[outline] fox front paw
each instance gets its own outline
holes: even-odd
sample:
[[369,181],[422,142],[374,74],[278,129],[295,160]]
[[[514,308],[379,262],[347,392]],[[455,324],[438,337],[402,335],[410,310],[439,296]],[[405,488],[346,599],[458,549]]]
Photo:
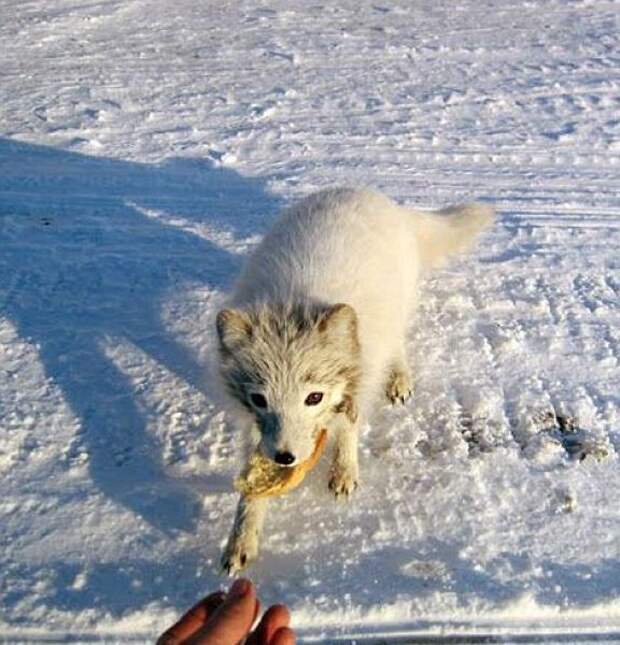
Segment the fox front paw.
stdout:
[[253,562],[258,558],[258,540],[245,536],[239,536],[237,537],[231,537],[221,557],[221,571],[229,576],[233,576],[247,568]]
[[338,465],[334,465],[331,474],[328,486],[337,499],[348,500],[351,495],[359,486],[359,476],[357,467],[345,467]]
[[412,394],[412,385],[411,378],[408,372],[400,370],[394,370],[390,375],[386,385],[386,395],[389,401],[395,406],[399,401],[403,405]]

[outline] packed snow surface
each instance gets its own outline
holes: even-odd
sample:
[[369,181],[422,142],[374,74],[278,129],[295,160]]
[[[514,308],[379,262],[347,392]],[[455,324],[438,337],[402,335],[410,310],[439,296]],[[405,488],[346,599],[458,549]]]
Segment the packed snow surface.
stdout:
[[218,556],[231,524],[236,498],[230,483],[240,467],[235,430],[212,377],[215,314],[241,264],[282,205],[317,188],[337,184],[372,185],[400,202],[431,208],[476,198],[496,204],[499,221],[473,252],[425,281],[408,345],[416,395],[402,408],[383,407],[362,433],[362,487],[348,505],[335,503],[327,489],[323,462],[298,490],[274,502],[258,563],[249,571],[264,603],[288,603],[299,634],[309,640],[402,635],[538,634],[584,640],[586,633],[612,640],[620,634],[620,312],[620,5],[606,0],[307,1],[123,0],[0,0],[0,641],[33,643],[43,639],[149,641],[185,607],[227,581],[217,574]]

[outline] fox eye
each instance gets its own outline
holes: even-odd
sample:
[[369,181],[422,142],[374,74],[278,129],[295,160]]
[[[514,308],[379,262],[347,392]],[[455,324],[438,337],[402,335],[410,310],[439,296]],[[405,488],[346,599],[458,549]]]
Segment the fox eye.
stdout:
[[264,395],[257,393],[252,393],[250,396],[250,400],[255,407],[263,409],[267,407],[267,401]]
[[305,400],[305,404],[309,406],[313,406],[319,404],[322,400],[323,396],[323,392],[312,392],[307,396]]

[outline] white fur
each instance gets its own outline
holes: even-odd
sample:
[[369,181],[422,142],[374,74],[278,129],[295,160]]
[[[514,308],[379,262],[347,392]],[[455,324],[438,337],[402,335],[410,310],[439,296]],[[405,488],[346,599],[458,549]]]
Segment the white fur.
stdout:
[[[342,188],[317,192],[285,211],[247,262],[239,278],[231,298],[231,306],[242,312],[275,304],[329,307],[341,302],[351,306],[356,314],[360,356],[361,376],[356,392],[356,420],[350,423],[342,414],[327,422],[336,437],[336,451],[330,486],[336,494],[348,495],[357,485],[357,431],[360,421],[368,417],[379,395],[386,394],[394,401],[409,396],[410,383],[404,347],[406,333],[415,305],[419,278],[424,271],[441,263],[444,257],[468,247],[476,234],[492,221],[493,208],[479,204],[452,207],[436,213],[420,212],[398,205],[383,195],[370,190]],[[268,395],[283,401],[277,411],[282,418],[289,416],[293,421],[271,438],[272,447],[291,451],[302,461],[313,448],[309,429],[318,410],[303,407],[303,400],[308,390],[319,388],[322,384],[301,385],[297,380],[294,387],[277,386],[278,393]],[[260,528],[267,504],[262,501],[253,507],[251,502],[241,504],[223,562],[231,573],[244,567],[257,553]],[[337,387],[328,393],[331,405],[339,395]]]
[[438,264],[444,257],[469,245],[476,233],[492,221],[493,208],[479,204],[448,208],[436,214],[415,211],[398,205],[382,194],[366,189],[359,190],[342,188],[322,191],[311,195],[285,212],[247,262],[236,285],[232,302],[237,307],[246,308],[260,302],[285,302],[314,301],[328,304],[347,303],[357,312],[363,361],[360,407],[365,414],[381,390],[385,374],[394,360],[402,359],[405,336],[416,301],[418,280],[422,271]]

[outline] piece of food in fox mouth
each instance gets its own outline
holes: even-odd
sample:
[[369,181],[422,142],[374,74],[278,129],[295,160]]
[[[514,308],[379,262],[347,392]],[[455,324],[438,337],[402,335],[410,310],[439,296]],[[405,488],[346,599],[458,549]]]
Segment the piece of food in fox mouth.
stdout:
[[308,459],[293,467],[284,467],[267,458],[257,451],[251,456],[243,472],[234,482],[235,489],[248,499],[281,495],[294,489],[302,482],[306,475],[316,464],[322,455],[327,439],[327,433],[324,428],[319,435],[313,453]]

